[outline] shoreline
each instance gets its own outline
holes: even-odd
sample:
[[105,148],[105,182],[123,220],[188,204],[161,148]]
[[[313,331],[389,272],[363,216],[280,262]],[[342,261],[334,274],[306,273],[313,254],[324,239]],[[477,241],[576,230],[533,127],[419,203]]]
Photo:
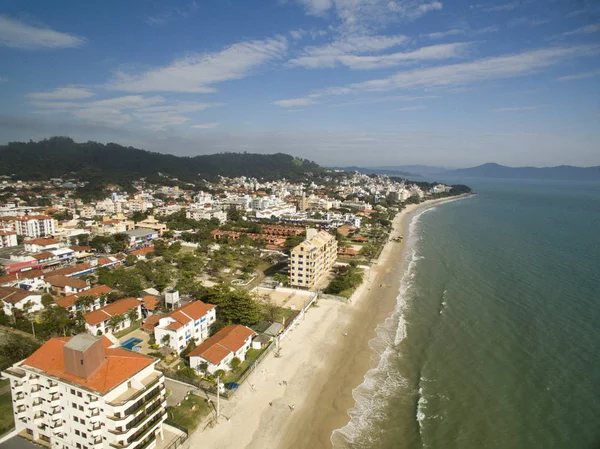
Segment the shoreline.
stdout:
[[[331,438],[333,431],[346,425],[350,419],[348,412],[354,405],[353,391],[362,383],[367,372],[377,364],[378,356],[370,347],[371,340],[376,337],[376,327],[394,312],[405,255],[405,242],[408,238],[408,226],[415,213],[442,203],[467,197],[463,195],[429,201],[416,205],[409,205],[395,216],[389,238],[380,255],[367,272],[364,280],[346,304],[340,301],[319,299],[317,306],[308,310],[304,317],[281,343],[281,357],[277,358],[269,355],[230,401],[223,401],[222,413],[230,420],[222,420],[216,427],[192,433],[185,445],[189,447],[205,446],[215,448],[237,447],[250,449],[267,447],[288,448],[332,448]],[[404,236],[401,243],[392,241],[395,236]]]

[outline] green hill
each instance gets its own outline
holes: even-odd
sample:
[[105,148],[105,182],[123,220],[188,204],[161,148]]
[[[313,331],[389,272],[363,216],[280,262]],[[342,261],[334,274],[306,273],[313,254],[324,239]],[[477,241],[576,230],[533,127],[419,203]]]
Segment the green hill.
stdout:
[[69,137],[54,137],[37,142],[13,142],[0,146],[0,174],[23,180],[42,180],[58,177],[76,178],[96,184],[115,183],[121,184],[143,177],[154,183],[164,180],[163,175],[186,182],[197,182],[202,179],[215,180],[219,175],[228,177],[251,176],[266,180],[286,178],[292,180],[303,179],[307,173],[321,173],[324,169],[313,162],[284,154],[223,153],[190,157],[183,157],[146,151],[113,143],[103,144],[95,142],[76,143]]

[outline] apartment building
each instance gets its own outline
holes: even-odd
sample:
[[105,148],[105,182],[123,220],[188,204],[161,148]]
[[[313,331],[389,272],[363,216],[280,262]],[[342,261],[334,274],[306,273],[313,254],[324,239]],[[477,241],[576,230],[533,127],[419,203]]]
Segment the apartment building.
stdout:
[[175,310],[168,315],[159,317],[153,330],[156,342],[159,346],[169,346],[178,353],[184,350],[192,338],[199,342],[208,337],[210,325],[216,321],[216,305],[206,304],[201,301],[195,301]]
[[17,246],[18,244],[16,232],[12,231],[6,231],[0,230],[0,248],[5,248]]
[[315,229],[307,229],[307,237],[305,241],[295,247],[291,252],[290,265],[290,277],[292,286],[309,289],[314,289],[327,275],[335,263],[337,258],[337,242],[334,236],[325,231],[318,231]]
[[15,220],[16,231],[18,235],[22,235],[31,238],[37,238],[55,234],[55,228],[54,221],[50,216],[42,215],[29,215],[25,216],[16,217]]
[[[137,321],[141,316],[141,310],[142,302],[136,298],[131,297],[119,300],[85,314],[84,318],[86,322],[86,330],[93,335],[100,335],[113,333],[127,328],[131,326],[135,320],[132,320],[129,314],[135,315]],[[111,326],[110,319],[115,316],[120,316],[123,320],[114,326]]]
[[15,427],[19,435],[51,449],[154,449],[158,437],[163,438],[162,426],[166,416],[166,406],[164,376],[155,369],[156,359],[113,346],[110,339],[84,334],[73,337],[52,338],[29,357],[2,372],[3,377],[10,379]]

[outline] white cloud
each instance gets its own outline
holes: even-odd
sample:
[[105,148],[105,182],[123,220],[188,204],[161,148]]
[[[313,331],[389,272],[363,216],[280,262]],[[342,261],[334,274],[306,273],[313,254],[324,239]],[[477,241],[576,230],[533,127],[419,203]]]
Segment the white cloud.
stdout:
[[328,44],[320,46],[310,46],[305,48],[300,56],[289,61],[288,64],[294,66],[299,66],[307,68],[314,68],[333,67],[340,62],[341,58],[362,53],[376,53],[399,45],[408,41],[408,37],[401,35],[393,35],[387,36],[383,35],[361,36],[346,36],[339,38]]
[[566,81],[582,79],[596,76],[600,75],[600,69],[596,70],[568,75],[557,78],[558,81]]
[[423,95],[419,96],[388,96],[376,98],[366,98],[340,103],[330,105],[330,107],[343,107],[366,104],[375,104],[393,102],[406,102],[410,101],[423,100],[434,99],[439,98],[439,96],[433,95]]
[[432,11],[439,11],[443,6],[440,1],[408,0],[296,0],[306,8],[308,15],[323,16],[332,13],[341,23],[343,29],[347,31],[352,30],[371,30],[381,25],[396,22],[400,20],[414,20]]
[[89,98],[96,95],[87,88],[69,87],[64,87],[62,88],[57,88],[51,91],[43,92],[35,92],[27,94],[27,97],[32,100],[76,100]]
[[300,98],[281,100],[273,102],[272,104],[282,107],[287,108],[302,106],[306,106],[316,104],[316,102],[313,98],[308,97],[304,98]]
[[506,112],[523,111],[534,110],[543,107],[547,106],[545,105],[536,105],[534,106],[529,106],[511,107],[507,107],[495,109],[492,110],[495,112]]
[[482,10],[486,12],[512,11],[513,10],[520,6],[521,2],[517,1],[512,2],[488,7],[483,7]]
[[200,129],[214,129],[220,126],[220,123],[218,122],[214,122],[216,123],[206,123],[202,124],[192,125],[191,128]]
[[410,52],[402,52],[380,55],[359,55],[341,52],[337,53],[333,52],[329,53],[323,52],[320,54],[314,53],[310,56],[302,56],[291,61],[290,64],[307,68],[332,68],[338,65],[342,65],[354,69],[373,69],[394,67],[404,63],[416,61],[445,59],[459,57],[463,57],[471,43],[453,43],[451,44],[443,44],[424,47]]
[[1,77],[0,75],[0,84],[3,83],[7,82],[9,80],[5,77]]
[[249,75],[253,69],[280,57],[284,54],[287,48],[287,42],[285,38],[280,37],[273,39],[259,40],[237,43],[217,53],[210,53],[194,54],[175,61],[167,66],[153,69],[137,74],[118,72],[106,87],[110,89],[134,92],[182,92],[207,93],[216,91],[214,84],[230,80],[240,79]]
[[[388,77],[315,91],[305,98],[313,101],[317,98],[322,99],[327,96],[337,95],[356,94],[363,92],[383,92],[404,89],[419,88],[430,89],[434,88],[462,86],[473,83],[496,79],[512,78],[528,75],[559,64],[573,58],[597,55],[600,53],[600,45],[582,45],[571,47],[556,47],[547,49],[533,50],[515,54],[485,58],[469,62],[427,68],[402,71]],[[298,104],[302,98],[292,100]],[[280,100],[277,104],[288,101]]]
[[35,27],[0,14],[0,46],[30,50],[80,47],[85,43],[85,39],[65,33],[60,32],[47,28]]
[[425,37],[436,40],[437,39],[441,39],[445,37],[464,34],[467,30],[463,28],[456,28],[441,32],[437,32],[426,34]]
[[590,34],[598,32],[600,32],[600,24],[591,24],[576,29],[572,31],[562,33],[564,34],[562,35],[573,35]]
[[397,110],[395,111],[407,111],[422,110],[427,108],[427,106],[423,105],[417,105],[413,106],[409,106],[395,109]]

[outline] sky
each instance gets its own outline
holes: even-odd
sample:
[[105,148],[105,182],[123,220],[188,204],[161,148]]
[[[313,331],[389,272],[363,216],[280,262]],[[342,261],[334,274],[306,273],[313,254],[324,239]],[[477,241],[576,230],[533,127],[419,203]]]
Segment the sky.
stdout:
[[115,142],[157,152],[187,155],[232,151],[270,153],[283,152],[328,165],[390,166],[414,163],[459,168],[492,162],[515,166],[600,165],[600,2],[596,0],[488,0],[480,2],[457,0],[65,0],[3,0],[0,4],[0,143],[65,135],[79,141]]

